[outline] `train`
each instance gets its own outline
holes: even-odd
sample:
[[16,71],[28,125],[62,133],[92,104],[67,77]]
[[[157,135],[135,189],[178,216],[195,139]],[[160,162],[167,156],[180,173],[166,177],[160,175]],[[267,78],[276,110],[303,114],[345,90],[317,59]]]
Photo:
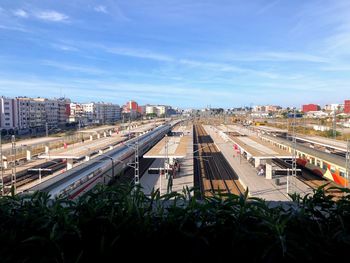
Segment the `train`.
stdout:
[[40,184],[25,191],[30,193],[38,191],[47,192],[51,198],[58,198],[65,197],[72,200],[77,198],[92,189],[98,184],[107,184],[113,177],[127,168],[128,163],[133,163],[135,156],[135,150],[133,146],[137,141],[139,152],[139,156],[141,156],[145,153],[178,123],[180,121],[173,121],[173,122],[165,124],[156,128],[151,131],[136,138],[134,138],[121,145],[115,149],[107,152],[108,156],[103,154],[85,163]]
[[344,167],[337,165],[335,165],[325,161],[322,162],[322,167],[319,166],[311,162],[307,159],[303,158],[297,158],[297,165],[298,165],[308,170],[321,177],[334,182],[340,186],[345,187],[349,186],[349,182],[345,177],[345,172]]
[[[340,186],[345,187],[349,187],[349,181],[346,177],[346,161],[344,157],[339,155],[327,153],[298,143],[296,145],[296,157],[297,165],[308,170],[321,177],[327,180],[334,182]],[[282,136],[274,137],[270,136],[261,136],[262,139],[269,142],[283,150],[287,151],[292,152],[291,145],[290,141],[289,141]]]

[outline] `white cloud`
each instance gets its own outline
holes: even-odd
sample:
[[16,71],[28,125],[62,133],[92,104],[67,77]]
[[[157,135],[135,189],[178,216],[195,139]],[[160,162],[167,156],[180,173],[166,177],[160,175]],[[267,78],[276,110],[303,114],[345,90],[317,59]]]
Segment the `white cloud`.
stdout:
[[43,20],[55,22],[63,22],[67,21],[69,17],[67,15],[60,13],[56,11],[50,10],[46,11],[43,11],[37,12],[34,14],[36,18]]
[[27,12],[22,9],[18,9],[14,11],[13,14],[18,17],[27,18],[29,16]]
[[106,6],[100,5],[98,6],[97,6],[93,9],[97,12],[104,13],[108,13]]

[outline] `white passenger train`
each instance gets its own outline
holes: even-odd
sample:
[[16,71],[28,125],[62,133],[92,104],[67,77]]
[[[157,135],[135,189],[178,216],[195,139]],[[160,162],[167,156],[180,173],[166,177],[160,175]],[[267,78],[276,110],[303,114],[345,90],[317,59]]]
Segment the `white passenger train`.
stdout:
[[113,158],[114,167],[112,167],[112,162],[111,158],[101,155],[89,161],[70,170],[44,182],[28,190],[28,192],[42,191],[50,194],[52,198],[61,197],[67,197],[71,199],[75,199],[88,191],[100,183],[106,184],[116,175],[126,169],[128,163],[134,162],[135,150],[129,146],[138,141],[139,149],[139,156],[142,156],[146,152],[168,132],[170,131],[172,127],[178,123],[178,121],[174,121],[174,122],[160,126],[149,132],[127,142],[127,145],[123,144],[115,149],[108,152],[107,155]]

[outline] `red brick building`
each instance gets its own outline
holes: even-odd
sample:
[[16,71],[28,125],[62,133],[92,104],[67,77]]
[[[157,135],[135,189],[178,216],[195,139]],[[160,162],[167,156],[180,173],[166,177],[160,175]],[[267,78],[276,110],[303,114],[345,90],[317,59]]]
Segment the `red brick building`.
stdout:
[[350,100],[345,100],[344,103],[344,113],[350,114]]
[[313,104],[308,104],[306,105],[302,105],[302,111],[304,112],[315,111],[319,111],[321,109],[319,105]]
[[130,101],[126,103],[123,108],[123,112],[128,113],[133,112],[137,112],[138,110],[138,106],[137,102],[133,101]]

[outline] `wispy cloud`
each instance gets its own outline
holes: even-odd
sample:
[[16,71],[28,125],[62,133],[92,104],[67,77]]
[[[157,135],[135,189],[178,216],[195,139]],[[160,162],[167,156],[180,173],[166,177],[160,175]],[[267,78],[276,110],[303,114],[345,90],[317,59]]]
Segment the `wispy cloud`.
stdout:
[[222,63],[204,62],[199,61],[195,60],[182,59],[178,61],[180,62],[178,63],[192,67],[201,67],[213,70],[221,71],[226,72],[234,72],[243,73],[247,71],[243,69],[238,67],[227,64]]
[[67,45],[59,44],[55,44],[57,43],[53,44],[52,43],[52,47],[59,50],[68,51],[78,51],[79,49],[75,47]]
[[10,30],[24,32],[29,32],[31,31],[27,29],[21,26],[14,25],[16,26],[8,25],[0,25],[0,29],[6,30]]
[[271,51],[262,52],[238,53],[223,52],[219,57],[230,61],[249,61],[247,62],[261,61],[284,62],[293,61],[305,62],[324,63],[329,61],[326,57],[315,55],[305,53],[295,52],[283,52]]
[[23,18],[27,18],[29,16],[27,12],[22,9],[18,9],[14,11],[13,12],[13,13],[15,16]]
[[259,15],[264,13],[276,6],[280,1],[281,0],[276,0],[271,2],[270,0],[269,1],[269,3],[265,5],[257,11],[257,15],[258,13]]
[[69,18],[68,16],[62,13],[52,10],[49,10],[45,11],[39,11],[34,13],[34,16],[39,19],[42,20],[54,22],[67,22]]
[[95,67],[88,67],[80,65],[71,65],[73,64],[54,62],[56,61],[43,60],[45,61],[41,61],[41,64],[47,66],[53,67],[67,71],[69,71],[72,73],[77,72],[89,74],[96,75],[106,74],[108,72]]
[[97,6],[93,9],[97,12],[104,13],[108,13],[107,8],[106,6],[100,5],[98,6]]
[[121,47],[112,47],[100,46],[101,48],[110,53],[125,56],[154,60],[159,61],[166,61],[170,62],[171,61],[175,61],[173,60],[175,59],[170,56],[162,54],[147,50]]

